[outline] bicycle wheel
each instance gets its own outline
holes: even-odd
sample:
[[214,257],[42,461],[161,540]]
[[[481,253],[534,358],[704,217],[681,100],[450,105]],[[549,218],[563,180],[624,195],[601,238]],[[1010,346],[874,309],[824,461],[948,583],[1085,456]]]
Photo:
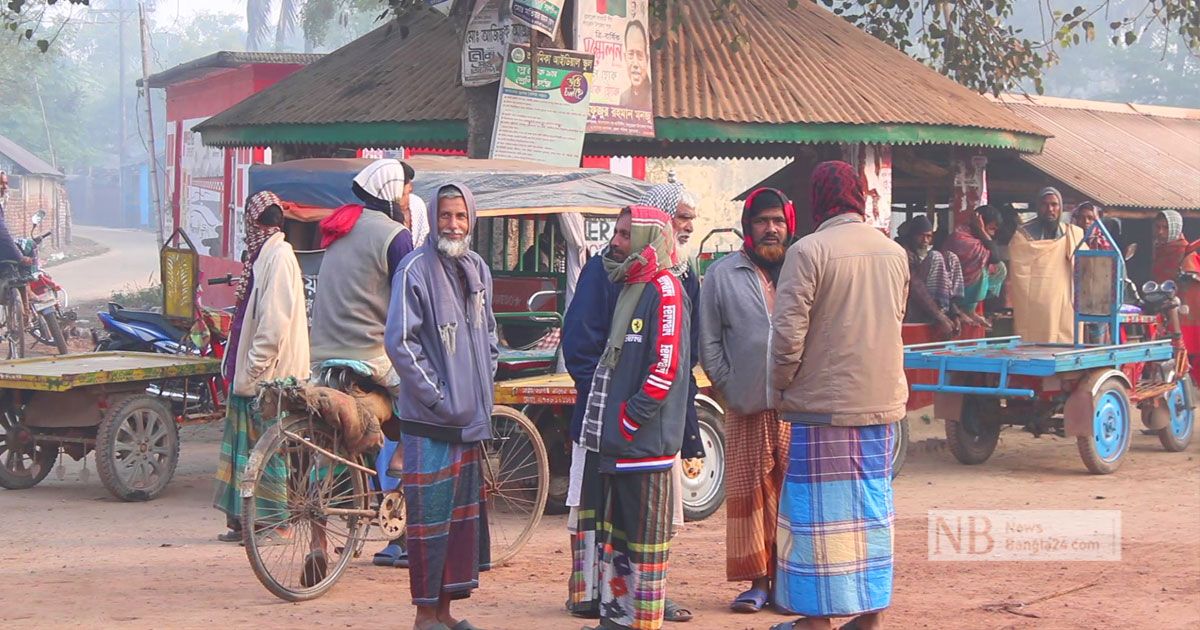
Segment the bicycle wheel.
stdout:
[[26,311],[20,290],[16,287],[8,287],[4,302],[6,313],[6,343],[7,359],[18,359],[25,357],[25,339]]
[[245,550],[255,575],[268,590],[279,598],[293,602],[314,599],[328,591],[342,575],[360,544],[373,511],[369,509],[369,493],[364,473],[331,457],[327,453],[352,461],[341,444],[339,435],[319,419],[301,417],[284,420],[262,435],[251,454],[242,481],[242,487],[251,489],[248,495],[243,489],[242,528],[246,534]]
[[549,470],[546,450],[535,425],[524,414],[510,407],[494,406],[492,414],[492,439],[484,442],[483,476],[491,547],[491,562],[493,566],[502,565],[516,555],[533,534],[545,509],[549,487]]

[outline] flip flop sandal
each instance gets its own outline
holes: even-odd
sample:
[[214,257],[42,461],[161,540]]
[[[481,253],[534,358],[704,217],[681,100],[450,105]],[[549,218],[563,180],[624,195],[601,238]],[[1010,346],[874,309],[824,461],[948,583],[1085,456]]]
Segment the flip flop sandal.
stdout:
[[758,588],[751,588],[737,596],[730,607],[733,611],[743,613],[756,613],[761,611],[768,603],[768,594],[765,590]]
[[232,530],[232,529],[217,536],[217,540],[221,542],[234,543],[240,543],[243,539],[243,535],[241,530]]
[[471,624],[468,620],[462,619],[455,625],[449,630],[482,630]]
[[792,621],[772,625],[769,630],[795,630],[795,623],[796,622]]
[[397,544],[393,543],[388,545],[382,550],[374,554],[372,561],[373,566],[390,567],[395,566],[395,563],[402,554],[402,548]]
[[693,620],[693,613],[688,609],[680,606],[668,598],[664,604],[664,621],[677,622],[687,622]]
[[312,587],[324,580],[327,575],[328,567],[328,562],[325,554],[323,550],[318,549],[311,552],[306,556],[300,581],[301,585],[306,588]]
[[394,559],[392,566],[395,568],[400,568],[407,569],[410,567],[409,558],[407,551],[402,549],[400,554]]
[[599,607],[576,610],[572,609],[570,598],[565,603],[565,607],[569,614],[577,618],[592,619],[599,619],[600,617]]

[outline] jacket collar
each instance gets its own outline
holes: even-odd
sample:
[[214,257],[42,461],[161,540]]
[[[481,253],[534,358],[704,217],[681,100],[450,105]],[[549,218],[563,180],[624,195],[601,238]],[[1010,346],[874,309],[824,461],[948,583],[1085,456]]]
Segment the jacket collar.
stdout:
[[855,213],[846,213],[829,219],[824,222],[817,228],[816,232],[818,232],[840,226],[855,223],[864,223],[865,219],[863,216]]

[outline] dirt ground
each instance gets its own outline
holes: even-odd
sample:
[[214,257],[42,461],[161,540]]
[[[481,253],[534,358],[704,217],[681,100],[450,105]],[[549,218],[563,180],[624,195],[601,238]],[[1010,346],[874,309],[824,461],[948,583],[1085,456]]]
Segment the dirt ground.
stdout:
[[[958,465],[939,440],[940,424],[916,421],[909,461],[895,484],[897,507],[895,591],[888,624],[892,628],[1200,628],[1200,445],[1194,442],[1185,453],[1164,453],[1155,437],[1138,435],[1120,471],[1104,478],[1086,474],[1072,441],[1006,431],[993,460],[975,468]],[[101,486],[89,457],[87,480],[81,480],[81,464],[67,463],[64,481],[54,473],[39,487],[25,491],[0,491],[5,540],[0,546],[0,608],[5,628],[179,628],[412,627],[406,571],[370,567],[369,556],[379,544],[371,543],[333,591],[317,601],[293,605],[275,599],[253,577],[242,548],[214,541],[225,519],[210,506],[219,426],[184,429],[182,463],[164,497],[147,504],[118,503]],[[1122,511],[1123,548],[1120,562],[928,562],[925,512],[935,508],[1026,509],[1106,509]],[[512,563],[484,575],[482,589],[456,610],[482,628],[509,630],[532,628],[574,629],[584,625],[562,612],[569,561],[564,517],[546,517],[525,553]],[[697,613],[693,623],[667,625],[679,629],[764,629],[787,618],[768,611],[749,617],[728,612],[727,604],[742,586],[724,582],[724,511],[690,526],[677,539],[671,555],[670,593]],[[1017,614],[987,611],[988,604],[1040,599]]]

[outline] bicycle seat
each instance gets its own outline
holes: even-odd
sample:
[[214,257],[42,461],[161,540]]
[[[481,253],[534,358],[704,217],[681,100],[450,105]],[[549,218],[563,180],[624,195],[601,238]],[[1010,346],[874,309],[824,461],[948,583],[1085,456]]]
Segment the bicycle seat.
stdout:
[[115,321],[131,324],[145,324],[159,328],[175,340],[183,339],[187,333],[173,324],[160,313],[145,311],[137,311],[126,309],[118,304],[109,302],[108,307],[109,313]]
[[371,378],[375,372],[364,362],[356,360],[342,359],[331,359],[322,362],[317,369],[320,373],[335,368],[343,368],[351,371],[362,377]]

